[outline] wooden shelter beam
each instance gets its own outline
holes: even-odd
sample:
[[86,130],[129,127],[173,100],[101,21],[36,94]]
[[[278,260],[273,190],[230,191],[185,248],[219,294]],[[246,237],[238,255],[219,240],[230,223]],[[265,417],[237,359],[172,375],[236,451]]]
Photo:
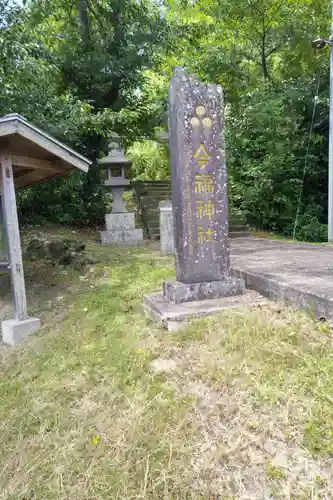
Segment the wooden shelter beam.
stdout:
[[12,165],[17,166],[28,168],[31,168],[35,170],[39,170],[56,173],[62,173],[64,174],[68,172],[68,170],[61,167],[55,166],[51,161],[42,159],[16,155],[12,154]]
[[22,321],[27,319],[27,306],[25,285],[22,256],[18,218],[14,182],[13,174],[11,153],[5,150],[0,150],[0,185],[2,206],[7,240],[10,270],[13,293],[13,311],[15,320]]

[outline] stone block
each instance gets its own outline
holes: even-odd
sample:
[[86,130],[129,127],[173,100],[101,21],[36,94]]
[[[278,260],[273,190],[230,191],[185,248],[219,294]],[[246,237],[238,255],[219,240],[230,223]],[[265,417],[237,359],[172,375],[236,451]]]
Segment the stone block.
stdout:
[[163,285],[163,294],[165,298],[176,304],[211,299],[245,294],[245,283],[243,279],[235,278],[230,278],[222,281],[216,281],[188,284],[176,281],[165,281]]
[[135,213],[116,213],[114,214],[106,214],[105,219],[106,227],[107,231],[126,231],[135,229]]
[[36,318],[29,318],[20,321],[14,319],[3,321],[1,325],[2,327],[2,341],[7,344],[11,345],[15,345],[20,343],[27,337],[40,329],[41,325],[40,319]]
[[132,230],[123,232],[123,241],[125,245],[127,245],[134,244],[134,245],[143,240],[143,230],[141,229],[134,229]]
[[175,253],[174,234],[173,214],[172,207],[172,202],[168,200],[165,200],[159,203],[160,217],[160,248],[162,254]]
[[171,331],[175,330],[183,326],[188,322],[202,317],[216,315],[227,309],[232,309],[248,307],[254,307],[258,305],[268,303],[263,297],[257,293],[252,291],[247,291],[242,295],[189,302],[178,304],[173,303],[165,298],[162,293],[157,293],[145,295],[143,304],[146,317],[153,321],[157,322],[159,326]]
[[139,242],[143,240],[143,233],[142,229],[134,229],[130,230],[121,230],[105,231],[101,232],[101,244],[109,244],[121,246],[135,246]]

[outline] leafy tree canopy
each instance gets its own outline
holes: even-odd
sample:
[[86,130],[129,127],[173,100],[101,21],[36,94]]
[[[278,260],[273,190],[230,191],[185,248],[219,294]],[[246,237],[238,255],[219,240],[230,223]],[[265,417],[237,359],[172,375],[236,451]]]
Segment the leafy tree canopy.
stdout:
[[[200,79],[222,84],[226,96],[230,183],[233,203],[247,214],[249,222],[268,229],[290,232],[300,199],[304,224],[325,223],[327,216],[327,137],[329,48],[316,52],[311,46],[312,39],[328,36],[330,29],[330,0],[157,0],[27,0],[22,4],[7,0],[0,1],[0,115],[17,111],[95,160],[104,150],[111,129],[122,134],[134,160],[132,176],[162,178],[168,176],[167,159],[164,148],[153,142],[141,143],[145,138],[151,141],[157,129],[166,126],[167,89],[174,65],[183,65]],[[39,190],[52,190],[65,198],[70,191],[76,191],[76,203],[70,207],[72,218],[65,213],[67,205],[58,202],[56,220],[75,222],[84,210],[86,223],[97,222],[102,216],[103,197],[98,188],[98,173],[94,168],[86,180],[63,181],[30,190],[25,195],[25,214],[37,202]],[[309,137],[317,85],[320,92],[315,111],[313,134]],[[46,206],[39,210],[48,215]]]

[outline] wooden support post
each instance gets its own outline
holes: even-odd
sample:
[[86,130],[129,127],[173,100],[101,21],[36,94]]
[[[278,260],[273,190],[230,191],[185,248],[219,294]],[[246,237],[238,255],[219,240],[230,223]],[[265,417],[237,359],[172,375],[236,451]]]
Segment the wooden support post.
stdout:
[[4,220],[2,207],[1,194],[1,190],[0,193],[0,273],[4,267],[4,269],[8,269],[8,255],[6,233],[4,225]]
[[12,165],[11,157],[11,153],[5,150],[0,152],[0,185],[2,206],[4,219],[4,223],[7,239],[9,261],[11,278],[11,282],[13,298],[13,306],[14,320],[21,321],[28,319],[27,310],[27,306],[25,285],[22,256],[19,227]]

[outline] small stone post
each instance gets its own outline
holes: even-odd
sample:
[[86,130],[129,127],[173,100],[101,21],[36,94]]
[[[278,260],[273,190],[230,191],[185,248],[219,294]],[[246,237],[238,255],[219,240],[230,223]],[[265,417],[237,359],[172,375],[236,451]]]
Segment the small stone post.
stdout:
[[172,202],[168,200],[160,202],[159,206],[160,212],[160,246],[162,254],[175,253],[174,238],[174,227],[173,223]]

